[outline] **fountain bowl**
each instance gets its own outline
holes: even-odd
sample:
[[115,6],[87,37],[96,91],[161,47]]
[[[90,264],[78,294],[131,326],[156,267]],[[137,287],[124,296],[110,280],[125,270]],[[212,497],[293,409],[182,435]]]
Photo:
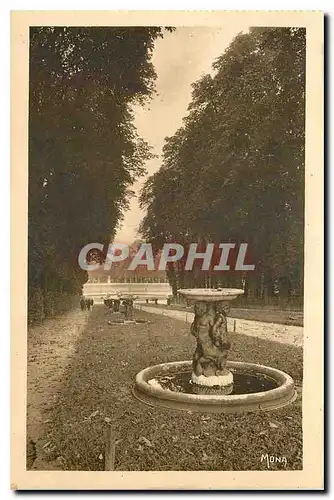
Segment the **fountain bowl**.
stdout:
[[260,392],[253,392],[227,395],[217,394],[211,395],[177,391],[164,388],[159,384],[152,382],[162,377],[170,378],[191,373],[192,361],[177,361],[151,366],[139,372],[136,376],[133,391],[134,396],[142,402],[152,406],[195,412],[220,413],[236,413],[260,410],[272,410],[288,405],[296,399],[296,393],[293,379],[283,371],[259,364],[231,361],[227,361],[227,368],[233,372],[235,376],[245,375],[270,381],[274,388]]
[[138,296],[128,293],[129,294],[121,293],[118,295],[118,299],[121,300],[135,300],[139,297]]
[[120,300],[120,299],[119,295],[113,294],[109,294],[103,299],[108,300]]
[[223,288],[209,289],[211,288],[196,288],[194,289],[179,289],[178,293],[184,296],[187,300],[198,301],[212,302],[223,301],[230,301],[245,293],[243,289]]

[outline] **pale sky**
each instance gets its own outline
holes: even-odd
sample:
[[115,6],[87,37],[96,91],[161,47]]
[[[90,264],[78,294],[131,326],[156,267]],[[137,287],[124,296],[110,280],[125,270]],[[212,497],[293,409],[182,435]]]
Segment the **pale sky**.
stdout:
[[204,74],[213,72],[211,66],[214,60],[223,53],[236,35],[240,32],[248,31],[249,26],[241,23],[236,30],[235,26],[213,27],[191,27],[178,28],[172,33],[165,34],[163,39],[156,40],[152,61],[157,74],[156,87],[158,94],[144,107],[137,107],[135,111],[135,123],[139,136],[146,140],[153,148],[153,153],[160,156],[147,162],[146,167],[148,175],[134,184],[132,188],[136,194],[132,199],[121,228],[116,235],[115,241],[127,244],[132,243],[138,236],[138,227],[145,214],[139,207],[138,196],[140,190],[148,176],[157,171],[161,165],[161,155],[165,137],[173,135],[182,124],[182,119],[187,113],[187,108],[191,98],[191,84],[196,81]]

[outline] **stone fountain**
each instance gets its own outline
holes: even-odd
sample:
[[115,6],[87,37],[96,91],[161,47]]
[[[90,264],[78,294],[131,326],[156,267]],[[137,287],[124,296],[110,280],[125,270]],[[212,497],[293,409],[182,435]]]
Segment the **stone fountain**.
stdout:
[[231,345],[228,337],[227,320],[231,301],[244,293],[241,289],[222,288],[224,289],[182,289],[178,292],[189,301],[194,302],[194,319],[190,329],[197,342],[192,361],[170,362],[146,368],[137,374],[133,391],[135,396],[146,404],[191,411],[212,412],[236,412],[273,409],[290,404],[296,397],[293,379],[287,374],[279,370],[262,365],[245,362],[228,361],[227,356]]
[[108,324],[135,324],[136,320],[133,317],[133,304],[137,297],[132,294],[117,294],[116,296],[112,296],[108,297],[108,302],[106,305],[112,305],[111,309],[115,312],[119,312],[119,307],[122,303],[123,309],[124,319],[115,320],[111,321],[108,321]]
[[118,295],[114,295],[108,294],[106,298],[104,299],[104,303],[108,309],[109,309],[113,312],[119,312],[120,306],[120,299]]
[[146,323],[150,323],[150,321],[142,319],[138,319],[134,318],[134,302],[138,297],[132,294],[118,293],[116,297],[111,297],[111,300],[113,300],[113,304],[117,304],[117,311],[113,308],[114,312],[119,312],[119,306],[121,302],[123,309],[124,319],[119,319],[109,320],[108,323],[110,325],[133,325]]
[[233,374],[226,366],[228,352],[231,346],[228,336],[227,325],[227,315],[230,310],[229,302],[245,292],[240,289],[185,289],[178,292],[188,300],[194,301],[194,320],[191,326],[191,333],[196,339],[196,348],[193,356],[191,381],[194,385],[194,392],[202,394],[230,394],[233,390]]

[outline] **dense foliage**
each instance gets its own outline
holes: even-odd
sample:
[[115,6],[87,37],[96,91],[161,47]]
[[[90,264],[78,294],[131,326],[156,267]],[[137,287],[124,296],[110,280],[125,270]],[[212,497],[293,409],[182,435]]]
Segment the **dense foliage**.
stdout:
[[128,204],[133,181],[144,173],[144,163],[151,155],[148,145],[138,137],[133,122],[132,104],[141,103],[154,92],[155,74],[151,59],[155,39],[163,35],[163,29],[156,27],[111,28],[79,27],[35,27],[30,30],[29,155],[29,311],[31,320],[40,319],[50,310],[54,311],[54,304],[48,305],[48,296],[52,303],[55,296],[78,293],[87,275],[78,267],[77,257],[81,247],[90,242],[109,242]]
[[253,28],[247,33],[238,35],[227,49],[213,64],[214,73],[206,75],[193,84],[192,97],[183,125],[173,136],[166,138],[161,169],[147,180],[141,195],[141,204],[148,212],[141,225],[141,234],[158,248],[166,241],[185,243],[199,241],[249,243],[252,260],[256,265],[256,273],[244,275],[228,272],[201,277],[199,282],[193,272],[184,272],[182,262],[170,270],[171,281],[176,286],[203,284],[208,279],[213,284],[244,285],[247,293],[262,297],[277,294],[287,297],[292,294],[302,295],[303,273],[304,154],[305,86],[305,30],[301,28]]

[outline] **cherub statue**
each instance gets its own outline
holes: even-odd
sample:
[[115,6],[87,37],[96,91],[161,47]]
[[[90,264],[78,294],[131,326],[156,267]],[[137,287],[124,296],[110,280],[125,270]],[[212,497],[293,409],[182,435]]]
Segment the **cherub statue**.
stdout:
[[196,302],[194,308],[195,315],[194,320],[191,326],[191,333],[197,338],[202,330],[208,331],[209,327],[213,324],[213,320],[214,316],[211,305],[207,303],[203,302]]
[[223,302],[219,302],[216,304],[214,324],[212,325],[211,334],[214,344],[221,349],[225,350],[230,348],[230,343],[227,338],[227,315],[230,309],[228,305]]
[[191,327],[191,333],[196,337],[197,343],[196,349],[193,356],[193,371],[196,376],[204,375],[206,376],[221,375],[225,373],[225,369],[227,357],[227,352],[230,348],[230,344],[227,337],[227,324],[226,315],[230,308],[225,303],[210,303],[198,302],[195,306],[195,317]]

